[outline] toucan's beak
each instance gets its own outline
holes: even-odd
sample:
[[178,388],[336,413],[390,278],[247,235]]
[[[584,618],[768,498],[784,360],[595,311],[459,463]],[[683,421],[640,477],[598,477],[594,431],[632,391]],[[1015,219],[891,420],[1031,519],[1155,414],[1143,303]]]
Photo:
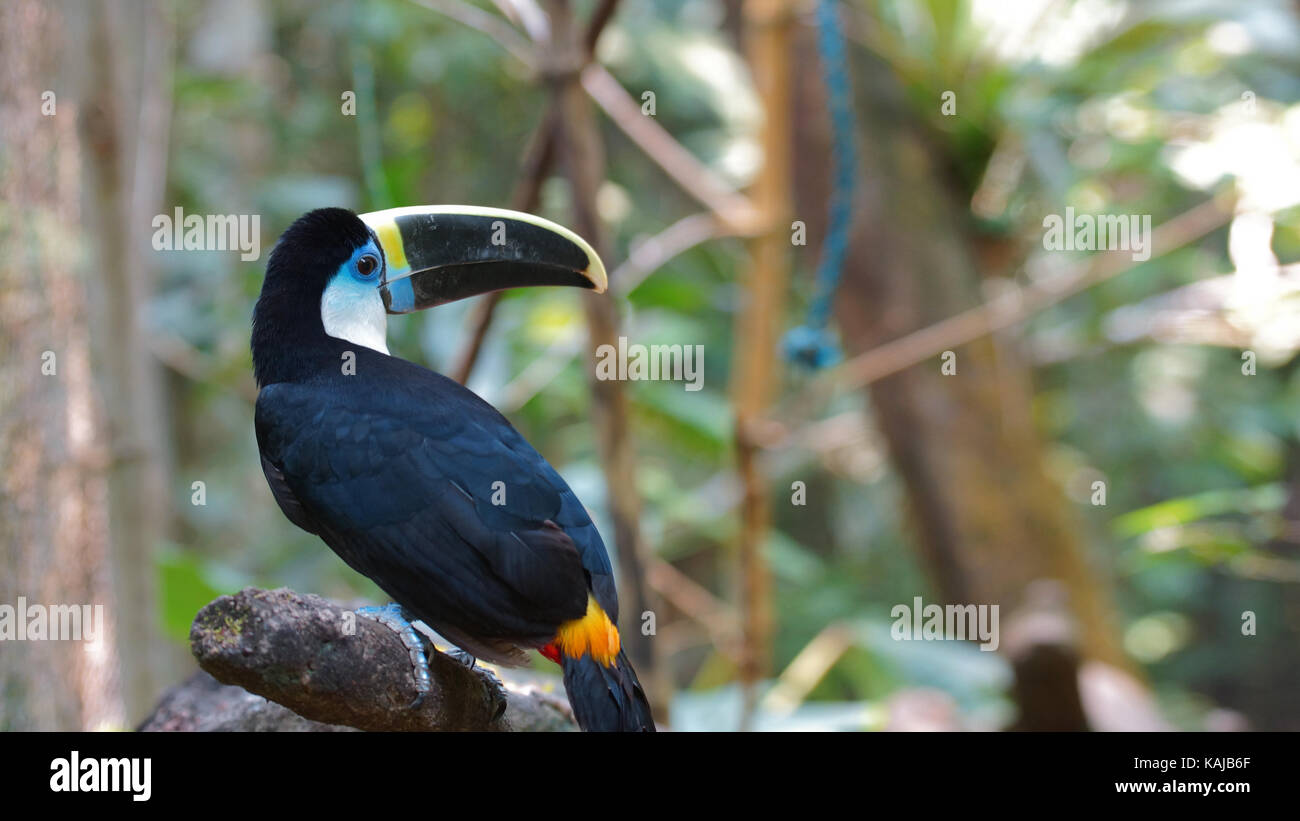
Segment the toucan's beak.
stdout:
[[488,292],[526,286],[577,286],[604,293],[608,282],[602,262],[588,243],[572,231],[550,221],[523,212],[469,206],[441,205],[405,207],[363,214],[359,217],[371,228],[383,249],[386,267],[379,285],[388,313],[406,313]]

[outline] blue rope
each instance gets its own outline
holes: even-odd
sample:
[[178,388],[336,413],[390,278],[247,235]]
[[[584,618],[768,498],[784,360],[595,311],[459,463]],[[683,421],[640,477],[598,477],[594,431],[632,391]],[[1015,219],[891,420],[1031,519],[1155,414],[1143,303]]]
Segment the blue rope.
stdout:
[[853,114],[845,45],[839,31],[835,0],[818,0],[816,15],[818,27],[818,41],[832,127],[834,168],[828,230],[823,242],[820,260],[815,279],[815,291],[805,323],[789,331],[784,338],[783,347],[787,359],[814,369],[834,364],[842,357],[835,336],[827,327],[848,247],[852,217],[852,203],[856,169]]

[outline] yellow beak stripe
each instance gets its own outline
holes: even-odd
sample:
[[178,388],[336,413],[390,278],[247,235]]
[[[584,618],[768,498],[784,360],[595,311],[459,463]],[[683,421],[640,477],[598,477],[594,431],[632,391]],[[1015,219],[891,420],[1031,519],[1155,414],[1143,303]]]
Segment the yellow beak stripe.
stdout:
[[408,268],[408,262],[405,254],[403,241],[395,221],[388,219],[375,226],[375,232],[383,248],[389,269],[393,271],[402,271]]
[[616,627],[593,597],[589,595],[586,614],[582,618],[563,623],[560,627],[554,643],[563,655],[572,658],[579,658],[587,653],[604,666],[609,666],[617,656],[620,650],[620,638]]

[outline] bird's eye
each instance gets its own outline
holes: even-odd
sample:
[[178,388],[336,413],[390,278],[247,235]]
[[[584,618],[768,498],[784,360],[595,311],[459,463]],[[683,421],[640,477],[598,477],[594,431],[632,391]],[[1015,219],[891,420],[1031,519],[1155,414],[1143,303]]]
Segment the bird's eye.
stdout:
[[377,270],[379,264],[378,260],[374,255],[366,254],[359,258],[356,265],[358,273],[364,277],[369,276]]

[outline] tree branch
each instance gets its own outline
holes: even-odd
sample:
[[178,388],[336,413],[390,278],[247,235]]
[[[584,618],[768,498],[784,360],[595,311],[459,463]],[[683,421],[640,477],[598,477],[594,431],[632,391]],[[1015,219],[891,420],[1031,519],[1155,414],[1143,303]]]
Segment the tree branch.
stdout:
[[[618,557],[622,611],[634,621],[653,608],[644,579],[645,546],[642,535],[640,497],[636,491],[637,455],[630,427],[630,402],[625,384],[616,380],[599,380],[592,373],[588,379],[592,397],[591,414],[597,438],[597,450],[605,480],[615,549]],[[573,229],[588,240],[598,255],[609,259],[610,236],[596,206],[597,192],[605,175],[605,148],[590,101],[573,75],[559,77],[554,86],[560,117],[556,153],[570,188]],[[581,65],[584,58],[582,32],[567,0],[549,0],[547,5],[552,29],[551,54],[555,66]],[[622,330],[617,305],[610,299],[588,292],[581,295],[587,320],[589,346],[594,350],[605,344],[616,345]],[[659,700],[667,691],[656,670],[653,644],[636,630],[625,631],[623,648],[638,670],[651,703],[666,713],[666,701]]]
[[[520,175],[511,196],[510,207],[514,210],[529,212],[536,210],[540,201],[541,189],[555,162],[555,145],[559,114],[557,106],[552,102],[531,137],[522,160]],[[503,292],[495,290],[476,302],[471,315],[469,336],[451,371],[452,377],[461,384],[467,383],[484,343]]]
[[[1137,267],[1129,251],[1116,250],[1098,254],[1076,265],[1062,276],[1008,293],[861,354],[843,363],[823,378],[843,389],[865,386],[940,353],[1017,323],[1095,285]],[[1151,259],[1157,258],[1201,238],[1225,224],[1232,214],[1222,202],[1210,199],[1158,226],[1151,239]]]
[[[781,445],[793,426],[810,415],[810,409],[824,404],[833,393],[864,387],[952,349],[1014,325],[1096,285],[1127,272],[1149,260],[1133,261],[1129,250],[1104,251],[1072,264],[1065,272],[1049,280],[1008,291],[981,304],[863,352],[810,379],[796,396],[782,401],[769,418],[785,426],[783,431],[773,426],[763,444],[769,448]],[[1197,241],[1230,221],[1233,205],[1211,198],[1157,226],[1150,240],[1152,260]]]
[[274,702],[252,693],[239,686],[223,684],[200,670],[183,682],[171,688],[163,695],[154,711],[137,729],[141,732],[358,732],[353,728],[310,721]]
[[[322,598],[282,589],[271,591],[248,588],[236,595],[219,597],[198,612],[190,633],[191,649],[201,668],[222,683],[238,685],[283,706],[309,721],[373,731],[444,731],[575,730],[566,701],[523,681],[506,680],[507,703],[504,715],[497,717],[498,703],[482,676],[440,652],[429,654],[431,689],[418,706],[411,706],[416,694],[409,655],[397,635],[386,627]],[[145,721],[166,726],[166,720]],[[216,690],[213,695],[230,699]]]
[[[539,205],[541,188],[552,169],[555,159],[555,146],[559,115],[558,104],[553,96],[543,120],[536,128],[523,157],[519,179],[511,197],[511,209],[528,212],[535,211]],[[471,315],[469,336],[451,371],[452,377],[462,384],[466,384],[479,355],[494,318],[496,308],[503,294],[498,291],[486,295],[475,304]],[[596,43],[617,7],[617,0],[602,0],[586,26],[583,37],[586,59],[590,60]],[[535,40],[543,33],[541,23],[546,25],[546,37],[549,37],[549,22],[538,6],[528,5],[527,19],[536,21],[529,29]]]
[[[706,241],[732,235],[709,211],[682,218],[659,233],[633,246],[627,258],[609,274],[609,298],[624,298],[633,291],[649,276],[676,256]],[[548,349],[530,362],[502,389],[502,398],[497,402],[498,410],[507,413],[522,407],[558,376],[579,353],[586,349],[587,340],[577,335],[569,335],[553,342]],[[634,330],[635,322],[625,330]]]
[[498,43],[502,48],[531,69],[535,67],[536,57],[531,43],[503,19],[489,12],[461,0],[412,0],[417,4],[444,15],[480,32],[485,34]]
[[642,114],[640,105],[603,66],[592,62],[581,72],[581,83],[586,92],[622,131],[684,191],[706,206],[734,233],[751,234],[759,227],[760,218],[753,203],[744,195],[736,191],[716,173],[698,159],[652,118]]

